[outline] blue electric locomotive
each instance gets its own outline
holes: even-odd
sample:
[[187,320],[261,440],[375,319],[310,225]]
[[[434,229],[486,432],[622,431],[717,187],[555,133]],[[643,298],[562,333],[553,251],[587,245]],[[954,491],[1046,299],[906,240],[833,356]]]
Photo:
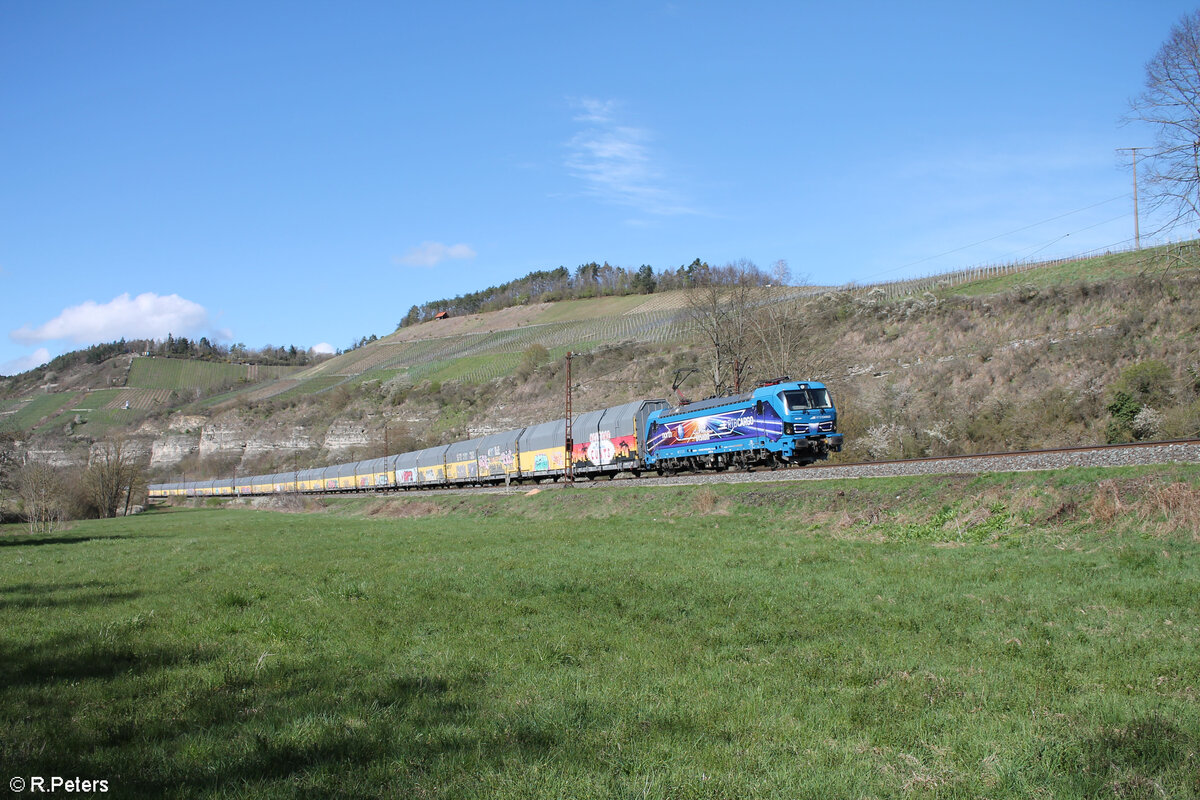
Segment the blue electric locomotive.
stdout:
[[748,393],[730,397],[722,397],[655,411],[647,417],[644,438],[646,445],[645,466],[661,472],[682,469],[717,469],[763,465],[809,464],[841,449],[843,436],[837,432],[837,414],[829,393],[823,384],[810,381],[793,381],[785,378],[759,387]]

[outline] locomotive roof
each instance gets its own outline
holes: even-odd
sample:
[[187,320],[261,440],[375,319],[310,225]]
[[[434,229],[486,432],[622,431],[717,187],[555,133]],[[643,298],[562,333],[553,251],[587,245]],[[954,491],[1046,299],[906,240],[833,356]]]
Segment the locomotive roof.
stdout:
[[753,397],[753,392],[736,395],[710,398],[680,406],[673,407],[665,411],[659,418],[667,417],[690,413],[695,411],[743,402],[747,402]]
[[802,384],[806,387],[824,388],[824,385],[816,381],[781,381],[763,386],[757,387],[749,392],[741,394],[710,398],[685,405],[672,407],[666,410],[660,415],[659,419],[692,413],[696,411],[741,403],[747,403],[764,390],[775,390],[784,391]]

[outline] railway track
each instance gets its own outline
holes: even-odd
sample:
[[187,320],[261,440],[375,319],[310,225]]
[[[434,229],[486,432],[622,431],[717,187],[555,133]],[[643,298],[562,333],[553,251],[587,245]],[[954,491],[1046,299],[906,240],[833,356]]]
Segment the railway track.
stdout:
[[[660,477],[645,474],[635,482],[639,485],[668,486],[763,482],[781,482],[885,477],[953,475],[1050,470],[1078,467],[1106,468],[1173,463],[1200,463],[1200,438],[1168,441],[1073,447],[1014,452],[965,455],[844,464],[826,464],[777,470],[759,469],[752,472],[724,471]],[[597,488],[612,485],[627,485],[625,476],[616,479],[580,480],[572,484],[552,483],[500,486],[376,492],[380,496],[400,496],[443,495],[449,493],[478,493],[517,494],[536,489],[559,488],[568,485],[578,488]]]
[[821,480],[930,475],[979,474],[994,472],[1017,472],[1062,469],[1070,467],[1098,467],[1102,468],[1172,463],[1200,463],[1200,438],[1159,442],[1146,442],[1111,445],[1098,445],[1013,452],[949,456],[848,464],[824,464],[795,469],[759,472],[736,475],[729,473],[704,474],[650,479],[669,485],[713,482],[711,478],[733,482]]

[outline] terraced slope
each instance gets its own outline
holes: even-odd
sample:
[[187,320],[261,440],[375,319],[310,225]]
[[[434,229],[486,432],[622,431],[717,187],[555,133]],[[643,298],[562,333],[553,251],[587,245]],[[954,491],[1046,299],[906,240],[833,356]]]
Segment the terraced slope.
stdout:
[[[169,358],[121,356],[130,362],[124,378],[124,387],[90,389],[77,387],[66,391],[39,391],[9,402],[0,412],[0,431],[46,433],[87,424],[89,433],[97,434],[141,420],[154,411],[169,409],[222,388],[253,387],[264,381],[277,381],[299,369],[292,367],[228,364]],[[119,373],[116,377],[106,377],[103,384],[122,383]]]
[[18,403],[0,415],[0,430],[21,431],[32,429],[59,415],[62,410],[83,395],[78,392],[64,392],[62,393],[38,395]]
[[310,368],[245,391],[229,392],[202,405],[218,408],[237,401],[242,396],[250,400],[285,399],[325,392],[342,385],[368,380],[395,381],[410,385],[426,380],[480,383],[515,373],[524,352],[534,344],[543,346],[554,357],[627,341],[666,343],[684,337],[683,292],[672,292],[661,295],[606,298],[529,306],[426,323],[410,327]]
[[267,366],[221,363],[169,358],[136,357],[131,364],[126,385],[133,388],[168,390],[210,389],[277,378],[299,371],[298,367]]

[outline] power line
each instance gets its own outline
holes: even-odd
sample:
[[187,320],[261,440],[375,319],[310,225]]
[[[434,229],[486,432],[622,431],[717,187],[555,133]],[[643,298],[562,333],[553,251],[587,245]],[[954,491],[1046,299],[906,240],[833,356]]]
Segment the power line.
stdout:
[[[1118,216],[1069,232],[1058,237],[1045,244],[1038,246],[1030,252],[1018,251],[1009,254],[1009,258],[1014,259],[1023,252],[1026,258],[1033,255],[1074,234],[1080,233],[1115,222],[1125,217],[1125,213]],[[1128,243],[1131,239],[1126,239],[1113,245],[1106,246],[1111,247]],[[1140,239],[1138,246],[1140,250]]]
[[899,271],[922,263],[965,250],[1051,222],[1122,199],[1128,196],[1125,192],[1121,194],[1102,201],[1037,222],[969,244],[916,260],[891,269],[885,270],[867,277],[873,278]]

